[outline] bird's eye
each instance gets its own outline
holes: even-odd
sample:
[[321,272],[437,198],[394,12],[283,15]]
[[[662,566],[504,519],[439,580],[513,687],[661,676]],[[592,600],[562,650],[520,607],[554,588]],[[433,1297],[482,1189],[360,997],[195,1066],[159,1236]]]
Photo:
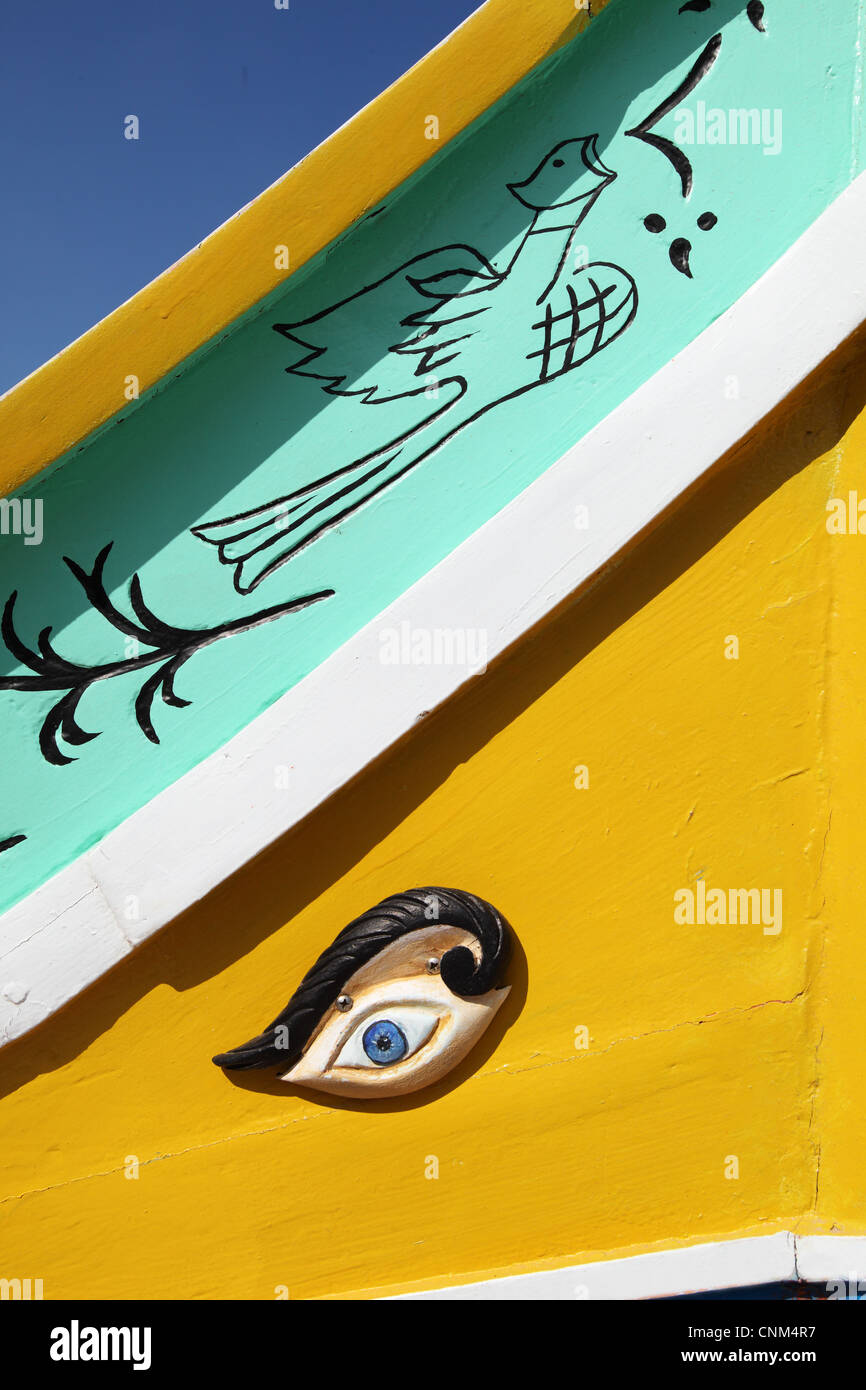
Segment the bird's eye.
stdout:
[[370,1022],[368,1016],[357,1023],[342,1045],[332,1064],[338,1067],[387,1067],[413,1056],[431,1037],[441,1019],[441,1014],[435,1009],[418,1006],[403,1005],[384,1014],[378,1011]]
[[565,162],[562,158],[558,158],[553,160],[553,167],[560,167],[564,166]]

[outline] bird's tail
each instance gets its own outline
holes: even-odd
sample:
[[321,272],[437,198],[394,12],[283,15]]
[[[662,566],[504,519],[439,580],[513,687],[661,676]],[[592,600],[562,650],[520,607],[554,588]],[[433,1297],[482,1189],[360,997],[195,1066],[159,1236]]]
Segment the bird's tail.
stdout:
[[[271,573],[354,509],[359,503],[352,495],[365,483],[374,479],[401,453],[399,448],[379,457],[374,464],[368,459],[254,510],[213,521],[191,529],[198,538],[216,547],[221,563],[234,568],[234,587],[239,594],[249,594]],[[342,476],[343,472],[354,474],[347,482]]]
[[194,535],[217,548],[220,563],[234,567],[234,587],[240,594],[250,594],[269,570],[274,559],[273,548],[279,539],[286,539],[291,513],[286,509],[291,505],[288,499],[281,499],[253,511],[221,519],[193,528]]
[[444,444],[454,431],[443,432],[439,422],[465,394],[465,382],[456,396],[450,396],[432,414],[383,446],[258,509],[215,520],[193,528],[193,535],[217,548],[221,563],[234,567],[234,588],[241,594],[248,594],[278,567],[382,491]]

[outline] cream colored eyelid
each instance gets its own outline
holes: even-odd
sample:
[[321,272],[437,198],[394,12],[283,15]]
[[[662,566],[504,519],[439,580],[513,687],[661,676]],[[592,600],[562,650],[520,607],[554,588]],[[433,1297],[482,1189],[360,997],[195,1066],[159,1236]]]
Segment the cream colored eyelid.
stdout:
[[431,1007],[441,1016],[443,1004],[450,1008],[457,997],[442,982],[438,976],[422,976],[387,981],[373,984],[356,996],[351,1011],[337,1015],[329,1022],[284,1079],[298,1079],[299,1069],[307,1060],[318,1071],[324,1072],[331,1067],[349,1038],[356,1029],[378,1013],[402,1007],[411,1008]]
[[[508,995],[509,987],[496,989],[476,998],[463,998],[452,993],[438,976],[426,975],[388,981],[372,985],[357,996],[352,1010],[329,1021],[299,1060],[281,1079],[298,1085],[339,1094],[404,1094],[440,1078],[468,1053]],[[398,1010],[401,1006],[409,1008],[426,1006],[436,1011],[445,1024],[435,1030],[435,1036],[442,1039],[433,1050],[424,1045],[394,1068],[372,1068],[363,1078],[340,1076],[338,1068],[330,1071],[351,1033],[372,1015],[389,1010]],[[338,1031],[333,1027],[339,1019]]]

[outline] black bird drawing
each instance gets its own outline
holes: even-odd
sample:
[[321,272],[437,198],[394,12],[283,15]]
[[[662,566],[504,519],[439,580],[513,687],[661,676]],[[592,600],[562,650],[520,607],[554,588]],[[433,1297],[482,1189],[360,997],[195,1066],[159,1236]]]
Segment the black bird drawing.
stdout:
[[[502,271],[469,245],[452,244],[414,257],[375,283],[307,319],[273,326],[301,351],[298,360],[286,369],[290,374],[315,380],[328,395],[359,398],[361,405],[382,405],[402,398],[430,396],[430,380],[436,380],[432,413],[365,455],[257,508],[195,527],[192,534],[217,547],[220,562],[234,568],[234,587],[246,595],[293,556],[430,457],[456,435],[494,407],[556,379],[582,365],[621,335],[633,321],[639,303],[635,282],[623,268],[599,261],[573,267],[571,254],[576,232],[601,194],[617,176],[599,158],[596,134],[562,141],[546,155],[527,179],[506,186],[532,216],[514,254]],[[358,312],[374,318],[373,296],[396,285],[418,304],[393,330],[397,340],[374,367],[359,371],[346,344],[357,338]]]

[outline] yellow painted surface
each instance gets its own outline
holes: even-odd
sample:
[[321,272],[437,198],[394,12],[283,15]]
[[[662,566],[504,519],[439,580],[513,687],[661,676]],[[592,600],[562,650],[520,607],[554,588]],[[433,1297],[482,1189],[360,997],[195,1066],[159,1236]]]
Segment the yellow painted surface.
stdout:
[[[144,289],[0,399],[0,434],[4,442],[0,471],[0,493],[11,492],[130,404],[124,396],[127,375],[137,375],[142,394],[284,281],[419,168],[549,54],[589,22],[572,0],[487,0],[459,29],[299,164]],[[289,247],[291,272],[275,269],[276,247]],[[431,113],[438,115],[440,139],[425,138],[425,119]],[[608,0],[595,0],[594,13],[599,13]]]
[[[866,605],[863,598],[866,575],[866,534],[834,536],[828,547],[833,602],[828,621],[825,661],[825,701],[823,720],[826,747],[825,774],[832,815],[828,815],[823,876],[825,903],[820,914],[827,928],[820,944],[818,985],[812,1007],[814,1105],[811,1129],[815,1170],[812,1217],[803,1222],[803,1230],[825,1233],[859,1234],[866,1231],[866,1176],[862,1159],[866,1129],[866,856],[864,852],[864,823],[866,808]],[[829,461],[833,474],[832,497],[857,504],[866,502],[866,415],[861,415]]]
[[[596,585],[279,844],[1,1057],[0,1274],[43,1278],[46,1297],[273,1298],[283,1286],[298,1298],[395,1291],[776,1229],[866,1231],[861,1178],[864,939],[862,905],[863,631],[860,538],[827,535],[825,502],[864,473],[866,352],[848,350]],[[469,888],[491,898],[513,922],[524,948],[510,999],[467,1064],[434,1091],[380,1104],[305,1098],[258,1074],[229,1080],[208,1059],[273,1018],[315,956],[347,920],[388,892],[433,881]],[[678,926],[673,894],[702,877],[709,887],[782,889],[783,930],[767,936],[760,926]],[[589,788],[574,788],[576,766],[589,768]],[[739,659],[724,659],[729,637],[739,638]],[[574,1046],[578,1028],[589,1029],[589,1049]]]

